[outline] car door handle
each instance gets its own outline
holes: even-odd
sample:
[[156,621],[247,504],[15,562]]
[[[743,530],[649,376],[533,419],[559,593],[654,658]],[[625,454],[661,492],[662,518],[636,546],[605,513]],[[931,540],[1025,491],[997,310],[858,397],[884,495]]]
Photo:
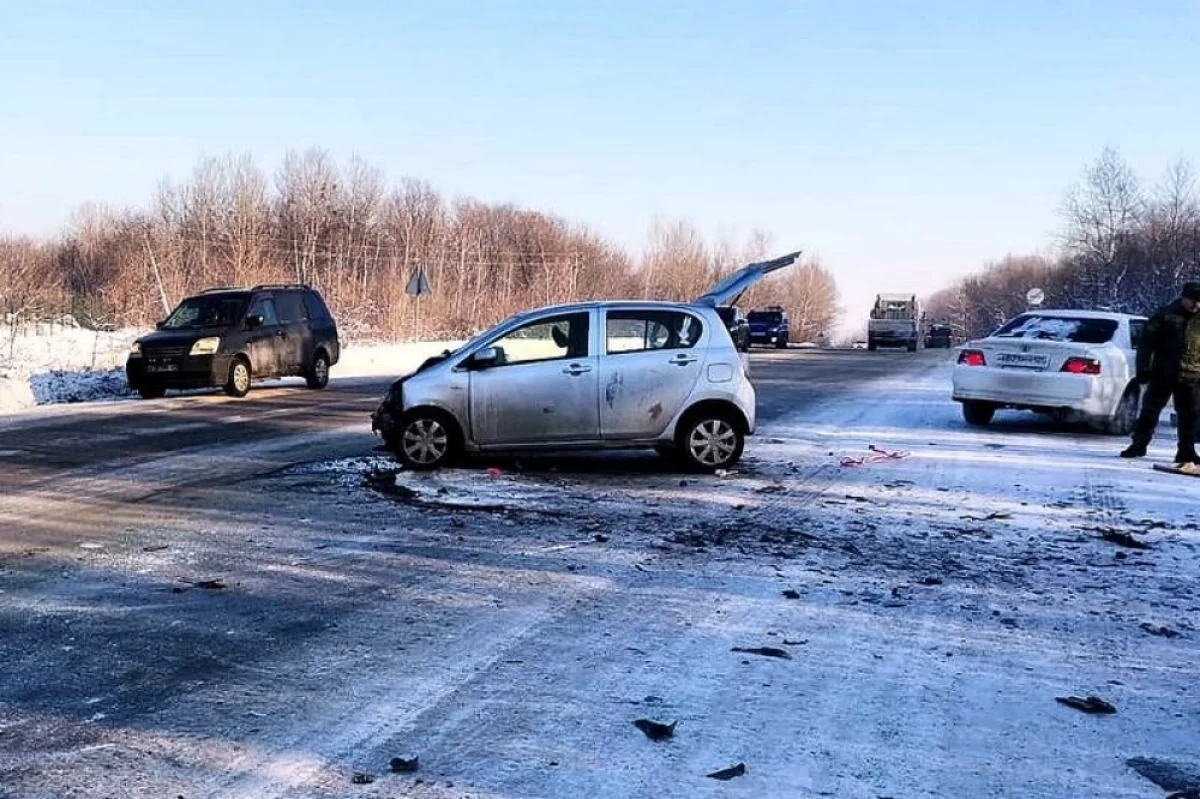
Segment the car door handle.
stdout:
[[669,362],[674,365],[685,366],[695,362],[697,360],[695,357],[681,354],[671,359]]
[[578,376],[592,371],[592,367],[587,365],[579,364],[571,364],[562,370],[563,374],[574,376]]
[[274,333],[276,337],[281,338],[285,337],[285,331],[282,330],[278,330]]

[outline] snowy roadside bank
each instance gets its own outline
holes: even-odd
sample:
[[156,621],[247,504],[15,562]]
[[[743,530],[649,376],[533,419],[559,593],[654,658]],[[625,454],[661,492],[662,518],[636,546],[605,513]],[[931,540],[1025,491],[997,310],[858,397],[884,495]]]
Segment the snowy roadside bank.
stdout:
[[[17,413],[37,406],[132,398],[124,373],[124,363],[131,344],[147,331],[124,329],[112,331],[89,330],[69,322],[15,327],[0,325],[0,414]],[[342,359],[332,370],[333,379],[372,377],[399,375],[416,368],[424,359],[456,344],[435,342],[351,342],[343,344]]]

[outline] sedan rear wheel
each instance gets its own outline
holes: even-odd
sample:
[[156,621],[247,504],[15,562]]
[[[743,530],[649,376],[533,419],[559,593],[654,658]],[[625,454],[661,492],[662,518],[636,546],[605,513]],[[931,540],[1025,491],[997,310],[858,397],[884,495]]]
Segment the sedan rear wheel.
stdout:
[[990,403],[975,401],[967,401],[962,403],[962,408],[964,420],[970,425],[975,426],[987,426],[993,419],[996,411],[996,407]]
[[1135,428],[1140,407],[1140,390],[1134,385],[1126,391],[1113,415],[1104,426],[1105,431],[1112,435],[1121,436],[1129,436]]
[[710,471],[730,467],[740,459],[745,445],[745,437],[738,425],[724,415],[708,413],[694,416],[683,430],[681,450],[690,464],[699,469]]
[[456,435],[444,418],[437,414],[424,412],[418,412],[406,420],[402,426],[396,440],[396,451],[404,465],[411,469],[425,471],[439,469],[448,464],[456,454],[457,444]]

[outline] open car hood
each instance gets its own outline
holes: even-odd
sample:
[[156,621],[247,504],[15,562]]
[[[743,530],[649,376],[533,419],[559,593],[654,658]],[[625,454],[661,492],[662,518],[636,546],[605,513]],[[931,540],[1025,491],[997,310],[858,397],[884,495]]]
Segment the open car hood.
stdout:
[[749,289],[765,276],[770,273],[791,265],[796,261],[802,251],[796,251],[768,261],[754,263],[746,266],[719,282],[696,300],[696,304],[714,307],[724,305],[733,305]]

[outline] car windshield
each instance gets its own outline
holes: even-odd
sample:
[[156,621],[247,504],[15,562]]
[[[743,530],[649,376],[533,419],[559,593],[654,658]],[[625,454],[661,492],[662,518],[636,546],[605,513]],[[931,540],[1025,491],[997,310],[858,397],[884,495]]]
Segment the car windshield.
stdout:
[[172,330],[229,326],[237,323],[243,315],[249,296],[243,293],[231,294],[202,295],[184,300],[171,314],[161,327]]
[[1102,344],[1111,341],[1118,327],[1117,321],[1111,319],[1052,316],[1028,314],[1014,318],[993,335],[997,338],[1029,339],[1088,344]]
[[772,324],[778,324],[782,318],[781,312],[765,311],[753,311],[748,316],[749,322],[756,322]]

